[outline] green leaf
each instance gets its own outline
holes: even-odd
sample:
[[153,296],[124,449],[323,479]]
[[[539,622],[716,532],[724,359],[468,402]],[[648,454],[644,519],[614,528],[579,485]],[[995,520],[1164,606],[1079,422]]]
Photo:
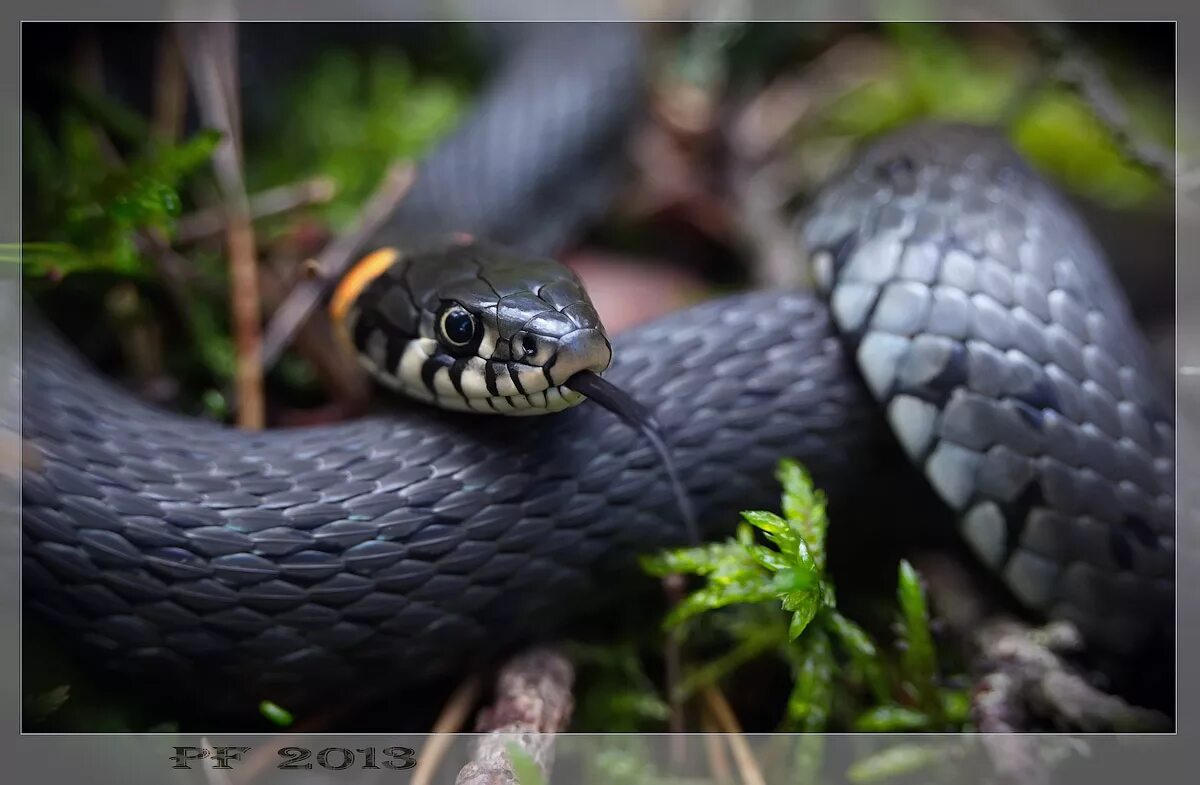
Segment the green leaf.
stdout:
[[669,629],[677,627],[683,622],[704,612],[736,604],[755,603],[776,599],[777,595],[770,582],[748,580],[737,583],[710,584],[692,593],[674,607],[665,619],[664,626]]
[[151,168],[178,178],[188,175],[208,163],[223,139],[221,132],[213,129],[205,129],[198,132],[188,139],[179,144],[162,146],[154,148],[149,159]]
[[274,724],[281,727],[288,727],[293,724],[294,720],[293,714],[271,701],[267,700],[262,700],[259,705],[260,713],[267,719]]
[[825,563],[825,542],[828,526],[825,495],[815,488],[807,471],[798,463],[792,460],[785,459],[780,461],[776,475],[783,487],[782,504],[783,513],[790,526],[799,533],[818,568],[823,570]]
[[640,562],[644,571],[655,577],[664,577],[668,575],[681,574],[707,575],[720,569],[722,565],[730,562],[731,555],[736,558],[737,543],[727,542],[713,543],[702,546],[667,551],[654,556],[642,556]]
[[921,710],[940,719],[942,712],[941,700],[937,689],[937,660],[930,628],[928,610],[924,590],[918,573],[907,560],[902,560],[899,569],[898,596],[902,617],[903,636],[906,644],[903,660],[904,674],[913,686]]
[[946,754],[945,749],[930,745],[900,744],[883,750],[853,764],[847,769],[847,778],[853,783],[871,783],[898,777],[925,769],[940,761]]
[[789,648],[789,659],[792,666],[794,685],[788,701],[785,719],[782,731],[814,733],[826,730],[833,699],[833,689],[836,667],[828,635],[822,629],[814,628],[801,640],[800,645]]
[[863,713],[855,720],[854,727],[855,732],[912,732],[928,730],[934,725],[929,715],[919,711],[905,707],[893,705],[881,705],[873,708]]
[[789,625],[789,640],[795,641],[807,628],[816,614],[816,610],[817,606],[814,604],[811,610],[806,609],[795,611],[792,615]]
[[942,714],[946,723],[955,727],[960,727],[969,722],[971,706],[971,696],[968,690],[958,689],[941,689],[941,698]]
[[35,207],[27,216],[26,235],[37,239],[21,247],[25,273],[31,277],[62,276],[84,270],[102,270],[128,277],[150,278],[157,270],[138,248],[137,234],[151,229],[169,234],[183,208],[179,189],[185,178],[209,159],[220,138],[213,132],[201,132],[177,145],[155,145],[148,142],[124,167],[103,156],[92,128],[76,113],[68,113],[62,123],[61,138],[55,146],[41,133],[34,133],[37,140],[30,165],[38,170],[38,177],[27,180],[30,196],[26,201]]
[[880,703],[886,703],[891,697],[886,677],[881,666],[878,648],[868,634],[859,626],[832,608],[826,614],[827,628],[840,646],[849,656],[861,673],[875,700]]
[[546,780],[542,771],[529,753],[514,741],[507,743],[506,750],[512,772],[518,785],[546,785]]

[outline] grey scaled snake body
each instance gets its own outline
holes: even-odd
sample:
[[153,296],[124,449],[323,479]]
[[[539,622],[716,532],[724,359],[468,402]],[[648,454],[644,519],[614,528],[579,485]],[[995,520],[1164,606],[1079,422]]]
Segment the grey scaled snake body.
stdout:
[[[1075,621],[1096,650],[1125,658],[1169,639],[1174,591],[1173,406],[1158,386],[1127,306],[1093,241],[1065,203],[993,133],[963,126],[917,126],[877,142],[827,185],[798,225],[820,292],[756,292],[706,302],[616,337],[609,378],[655,412],[708,532],[730,524],[737,509],[773,504],[772,466],[782,456],[800,459],[832,497],[871,489],[870,453],[890,429],[943,501],[958,513],[963,537],[1024,605],[1041,615]],[[665,471],[638,434],[592,403],[540,418],[508,418],[449,413],[415,403],[366,419],[329,426],[249,433],[149,407],[89,370],[36,317],[25,316],[22,424],[34,458],[23,471],[24,596],[27,607],[67,630],[108,665],[130,672],[216,676],[255,695],[297,702],[375,673],[397,686],[418,684],[540,637],[579,609],[614,597],[610,578],[643,553],[683,538]],[[579,221],[603,207],[619,171],[612,164],[637,91],[636,44],[626,26],[539,26],[512,57],[473,117],[422,164],[415,190],[377,242],[403,244],[432,226],[469,231],[536,254],[553,250]]]

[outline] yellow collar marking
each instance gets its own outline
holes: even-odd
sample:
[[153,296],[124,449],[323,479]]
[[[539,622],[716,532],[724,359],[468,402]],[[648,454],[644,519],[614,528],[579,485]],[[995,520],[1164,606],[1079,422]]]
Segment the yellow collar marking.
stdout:
[[391,266],[399,256],[399,252],[394,248],[387,247],[376,250],[364,257],[350,268],[336,286],[329,307],[330,316],[335,323],[340,325],[351,306],[365,288],[369,284]]

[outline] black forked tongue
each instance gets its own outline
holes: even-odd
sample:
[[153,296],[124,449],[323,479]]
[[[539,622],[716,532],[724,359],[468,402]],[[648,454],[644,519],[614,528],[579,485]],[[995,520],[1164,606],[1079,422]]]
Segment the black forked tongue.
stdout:
[[679,478],[671,453],[662,436],[662,429],[652,412],[626,392],[591,371],[580,371],[569,378],[563,385],[583,395],[614,414],[644,436],[658,456],[666,472],[691,544],[698,545],[700,541],[695,512],[685,488]]

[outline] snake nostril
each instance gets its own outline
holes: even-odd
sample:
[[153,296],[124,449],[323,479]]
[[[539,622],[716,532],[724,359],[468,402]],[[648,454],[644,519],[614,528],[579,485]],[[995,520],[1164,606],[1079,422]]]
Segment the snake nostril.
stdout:
[[536,339],[531,335],[525,335],[522,340],[522,347],[527,356],[536,353],[538,347]]

